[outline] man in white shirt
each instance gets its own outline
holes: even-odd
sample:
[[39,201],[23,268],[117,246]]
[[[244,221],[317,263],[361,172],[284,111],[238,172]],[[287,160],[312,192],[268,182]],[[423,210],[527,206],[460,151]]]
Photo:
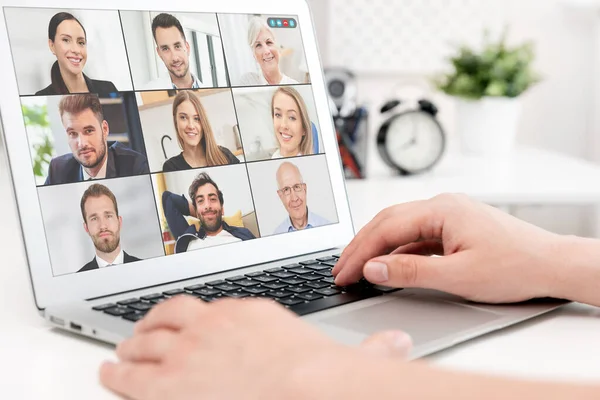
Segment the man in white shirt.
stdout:
[[130,262],[139,261],[139,259],[129,255],[122,250],[120,242],[120,232],[122,225],[122,218],[118,213],[118,208],[116,199],[114,195],[106,186],[99,184],[92,184],[83,194],[80,205],[86,233],[90,236],[95,247],[96,253],[94,259],[81,268],[78,272],[82,272]]
[[280,225],[275,229],[274,234],[289,232],[306,229],[329,224],[328,220],[310,211],[307,205],[307,185],[303,180],[302,176],[298,167],[290,162],[283,162],[278,169],[276,175],[278,186],[278,194],[283,205],[288,213],[288,215]]
[[179,20],[171,14],[161,13],[156,16],[153,20],[152,25],[153,36],[156,43],[156,50],[159,57],[163,62],[169,74],[170,80],[159,78],[146,84],[144,88],[148,90],[185,89],[195,89],[203,87],[202,82],[195,76],[191,72],[189,66],[190,46],[187,40],[182,26]]

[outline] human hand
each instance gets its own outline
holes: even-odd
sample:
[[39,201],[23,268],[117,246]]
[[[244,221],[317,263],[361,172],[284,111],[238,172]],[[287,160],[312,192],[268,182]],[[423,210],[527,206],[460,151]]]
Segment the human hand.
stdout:
[[[503,303],[523,301],[531,298],[552,296],[556,291],[557,277],[563,263],[557,246],[561,237],[504,213],[495,208],[472,200],[464,195],[445,194],[426,200],[397,205],[384,210],[362,229],[344,251],[332,273],[336,278],[336,285],[344,286],[357,281],[363,276],[374,283],[403,288],[414,287],[434,289],[458,295],[470,300],[492,303]],[[443,257],[429,257],[439,254]]]
[[100,370],[101,382],[116,393],[129,399],[190,399],[200,396],[204,399],[227,399],[308,398],[306,390],[333,390],[331,369],[341,370],[347,366],[360,365],[360,358],[399,356],[404,357],[410,348],[410,338],[400,332],[385,332],[367,339],[361,349],[354,349],[337,343],[280,306],[263,300],[219,300],[210,304],[185,296],[179,296],[154,307],[144,319],[137,323],[133,337],[121,343],[117,348],[118,363],[105,363]]

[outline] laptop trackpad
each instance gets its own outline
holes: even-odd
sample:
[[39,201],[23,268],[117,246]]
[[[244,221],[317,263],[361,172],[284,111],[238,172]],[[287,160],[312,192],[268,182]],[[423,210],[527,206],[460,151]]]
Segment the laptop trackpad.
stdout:
[[411,335],[415,346],[485,324],[502,317],[496,313],[435,299],[431,299],[421,296],[407,296],[359,309],[321,320],[319,322],[336,326],[369,335],[382,330],[402,330]]

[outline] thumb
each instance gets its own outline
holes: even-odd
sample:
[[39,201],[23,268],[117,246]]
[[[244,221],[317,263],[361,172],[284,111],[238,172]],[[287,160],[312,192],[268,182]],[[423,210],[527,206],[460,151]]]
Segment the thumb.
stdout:
[[363,270],[363,274],[365,278],[372,283],[401,288],[414,287],[433,289],[439,289],[439,284],[443,282],[444,275],[449,273],[452,274],[457,273],[447,266],[449,261],[448,256],[442,257],[437,257],[403,254],[399,254],[375,258],[366,263]]
[[404,332],[400,331],[382,331],[374,334],[365,339],[360,346],[361,351],[377,356],[391,357],[395,357],[403,359],[407,358],[412,347],[412,340],[410,336]]

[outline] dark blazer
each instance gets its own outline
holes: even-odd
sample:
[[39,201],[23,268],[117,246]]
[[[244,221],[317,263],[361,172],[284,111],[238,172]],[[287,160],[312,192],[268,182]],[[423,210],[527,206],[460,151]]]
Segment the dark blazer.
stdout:
[[[93,260],[88,263],[83,267],[79,270],[76,272],[82,272],[97,269],[99,269],[96,259],[94,256]],[[134,262],[136,261],[140,261],[140,259],[133,256],[128,255],[125,251],[124,254],[124,263]]]
[[[189,244],[191,240],[200,239],[205,239],[207,235],[206,231],[201,227],[198,231],[194,225],[189,225],[185,218],[189,213],[189,201],[182,195],[177,195],[166,190],[162,195],[162,201],[163,209],[170,231],[176,239],[175,253],[179,253],[186,252]],[[240,227],[231,226],[223,221],[222,223],[223,229],[231,234],[231,235],[244,241],[246,240],[255,239],[255,237],[249,229]]]
[[[114,178],[145,174],[149,174],[149,169],[148,162],[145,156],[124,146],[118,142],[108,142],[108,147],[107,151],[108,155],[106,173],[106,178]],[[80,164],[70,152],[51,160],[45,185],[59,184],[79,182],[84,180],[83,172]]]
[[[58,66],[58,62],[55,62],[52,67],[51,72],[51,84],[45,88],[35,93],[37,95],[62,95],[70,93],[63,80]],[[108,95],[106,94],[117,92],[117,89],[113,83],[109,81],[95,80],[90,78],[83,74],[89,93],[95,93],[101,95]]]
[[[182,152],[180,154],[169,159],[164,162],[163,167],[163,172],[169,172],[193,169],[185,160]],[[235,164],[240,163],[239,159],[228,149],[225,147],[219,146],[219,148],[223,153],[227,159],[228,164]]]

